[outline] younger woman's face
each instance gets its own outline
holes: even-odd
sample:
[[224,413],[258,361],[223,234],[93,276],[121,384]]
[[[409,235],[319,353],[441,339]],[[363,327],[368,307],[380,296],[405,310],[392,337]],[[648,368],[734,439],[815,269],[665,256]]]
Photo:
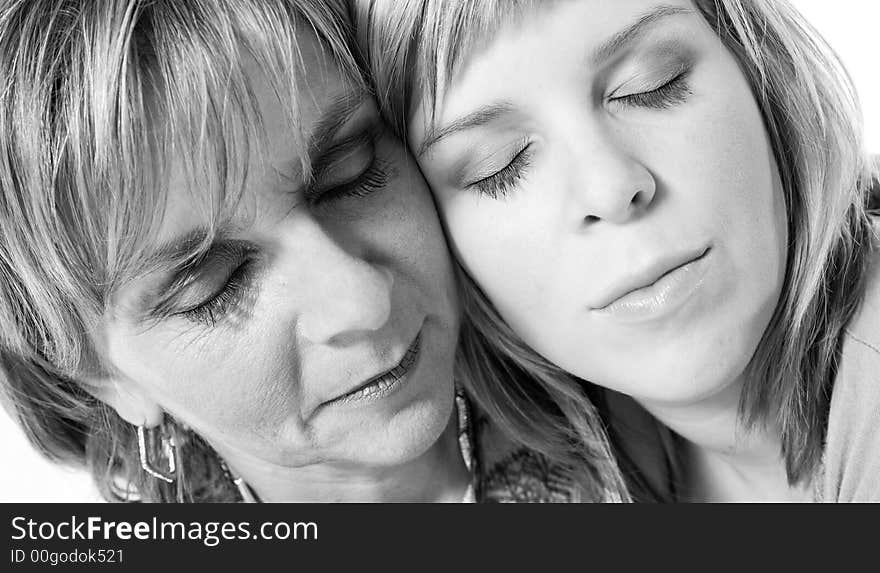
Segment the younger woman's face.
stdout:
[[[248,68],[267,133],[263,161],[251,161],[247,186],[238,208],[205,257],[174,272],[151,272],[118,292],[107,333],[109,362],[115,367],[121,413],[135,423],[156,423],[166,411],[202,435],[228,460],[241,467],[253,462],[286,469],[320,465],[338,469],[393,466],[418,457],[434,444],[448,425],[454,404],[452,367],[457,328],[457,310],[450,262],[435,208],[423,179],[403,147],[382,124],[372,97],[348,83],[314,38],[302,40],[307,77],[298,106],[308,146],[297,143],[284,106],[255,63]],[[208,223],[182,176],[171,181],[165,218],[154,248],[154,258],[181,262]],[[309,155],[313,177],[306,179],[299,168],[302,155]]]
[[580,377],[645,400],[678,403],[708,398],[736,378],[750,360],[775,308],[783,280],[787,240],[783,199],[777,170],[759,110],[736,60],[688,1],[580,0],[543,4],[501,28],[488,44],[476,47],[441,93],[433,120],[424,101],[410,122],[411,145],[436,197],[452,246],[463,266],[518,335],[549,360]]

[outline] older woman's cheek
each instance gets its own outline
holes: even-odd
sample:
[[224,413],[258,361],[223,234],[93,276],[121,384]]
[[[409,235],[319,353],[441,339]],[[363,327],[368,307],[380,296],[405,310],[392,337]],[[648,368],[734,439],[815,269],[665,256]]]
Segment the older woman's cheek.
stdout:
[[119,345],[116,355],[120,367],[130,378],[141,381],[180,421],[197,428],[210,428],[221,435],[266,434],[277,421],[279,405],[286,402],[277,378],[272,372],[276,362],[267,352],[267,346],[257,334],[260,329],[252,328],[247,330],[225,327],[219,324],[206,331],[202,325],[189,327],[185,330],[167,329],[158,334],[158,329]]

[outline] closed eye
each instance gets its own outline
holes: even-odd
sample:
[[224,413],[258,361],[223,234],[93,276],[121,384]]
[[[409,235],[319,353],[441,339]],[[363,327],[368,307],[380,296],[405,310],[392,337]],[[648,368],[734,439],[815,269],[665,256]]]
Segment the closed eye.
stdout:
[[523,177],[530,164],[531,156],[531,144],[527,144],[517,153],[505,167],[493,174],[468,185],[468,187],[476,189],[479,193],[494,199],[501,197],[506,197]]
[[655,109],[667,109],[685,102],[693,94],[687,81],[691,70],[686,68],[682,70],[668,81],[653,89],[610,98],[610,101],[628,106]]
[[194,307],[177,313],[188,320],[208,326],[213,326],[239,304],[250,285],[252,277],[254,262],[246,261],[236,268],[223,284],[220,290],[213,294],[208,299]]
[[166,287],[162,300],[149,312],[154,319],[163,319],[175,316],[206,326],[213,326],[232,310],[240,307],[245,299],[251,300],[259,267],[259,251],[257,246],[246,241],[227,239],[215,243],[203,257],[181,270],[172,283]]
[[321,207],[346,198],[364,198],[388,185],[390,168],[388,164],[377,156],[378,144],[384,133],[384,127],[379,124],[370,126],[356,137],[341,145],[339,150],[331,152],[335,157],[324,165],[316,175],[314,183],[307,188],[305,196],[312,207]]

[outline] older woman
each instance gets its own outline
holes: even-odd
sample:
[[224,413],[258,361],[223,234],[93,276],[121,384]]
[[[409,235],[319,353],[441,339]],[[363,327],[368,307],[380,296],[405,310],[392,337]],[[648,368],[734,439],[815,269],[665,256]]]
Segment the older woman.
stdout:
[[[468,417],[467,399],[456,399],[452,359],[458,330],[458,307],[449,260],[431,198],[414,163],[384,126],[349,51],[345,5],[313,0],[100,2],[37,0],[4,3],[0,20],[0,272],[0,379],[30,440],[54,460],[87,465],[107,499],[178,500],[360,501],[571,500],[605,497],[576,451],[529,449],[506,437]],[[579,434],[565,429],[566,412],[545,403],[527,414],[563,438]],[[520,416],[499,400],[497,411]]]
[[[585,380],[613,440],[624,476],[639,499],[696,500],[880,500],[880,267],[877,226],[867,213],[871,168],[862,144],[859,111],[839,62],[794,9],[784,0],[557,1],[433,0],[398,2],[358,1],[361,36],[385,112],[407,139],[432,189],[465,276],[468,324],[462,339],[466,379],[506,385],[515,398],[529,385],[549,391],[573,376]],[[634,401],[675,434],[662,451],[652,453],[629,423]],[[515,364],[531,375],[516,386],[492,372],[496,364]],[[665,463],[674,479],[650,474]]]

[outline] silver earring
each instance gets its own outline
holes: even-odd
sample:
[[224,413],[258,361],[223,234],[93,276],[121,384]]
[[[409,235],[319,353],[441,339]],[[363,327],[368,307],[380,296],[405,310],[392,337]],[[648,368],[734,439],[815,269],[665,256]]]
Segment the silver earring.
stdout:
[[259,503],[258,499],[248,484],[240,477],[234,477],[233,482],[237,487],[243,503]]
[[[164,424],[149,428],[144,425],[137,426],[139,456],[141,466],[146,473],[168,483],[174,483],[177,472],[177,448],[173,437],[166,433]],[[160,468],[156,460],[165,459],[165,469]]]
[[243,503],[259,503],[260,501],[250,487],[244,480],[244,479],[233,472],[222,458],[219,460],[221,469],[227,478],[233,482],[237,489]]

